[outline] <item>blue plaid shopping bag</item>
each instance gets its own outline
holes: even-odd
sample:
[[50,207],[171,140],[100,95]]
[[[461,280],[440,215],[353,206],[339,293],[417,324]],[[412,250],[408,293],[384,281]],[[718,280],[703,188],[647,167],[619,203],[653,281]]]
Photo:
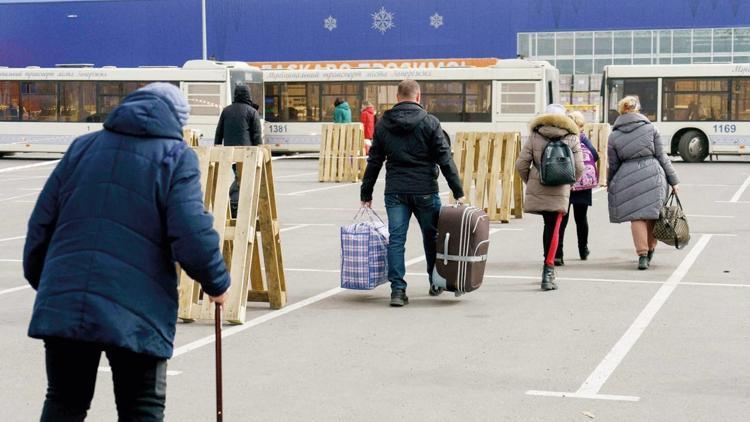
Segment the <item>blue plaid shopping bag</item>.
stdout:
[[[387,281],[387,255],[388,233],[386,225],[374,211],[368,207],[363,207],[355,217],[353,224],[341,227],[341,287],[346,289],[367,290],[373,289]],[[367,220],[360,219],[366,215]]]

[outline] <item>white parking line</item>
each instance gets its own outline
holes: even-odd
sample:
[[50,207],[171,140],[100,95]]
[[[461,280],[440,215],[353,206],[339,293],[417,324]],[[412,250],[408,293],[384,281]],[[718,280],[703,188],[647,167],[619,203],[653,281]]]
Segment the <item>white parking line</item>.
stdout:
[[338,184],[333,186],[329,186],[318,188],[299,191],[292,192],[288,193],[277,194],[277,196],[295,196],[302,195],[308,193],[317,192],[354,186],[359,187],[361,183],[342,182],[342,184]]
[[316,175],[319,173],[317,172],[306,172],[308,173],[303,173],[287,175],[278,176],[274,176],[274,180],[284,179],[289,178],[300,177],[305,176]]
[[729,202],[732,203],[737,203],[746,189],[750,186],[750,176],[748,176],[744,183],[741,186],[736,192]]
[[0,262],[22,262],[22,260],[20,259],[0,259]]
[[16,178],[0,179],[0,183],[15,181],[23,181],[37,179],[46,179],[50,176],[45,175],[44,176],[40,176],[20,177]]
[[735,216],[717,215],[711,215],[691,214],[687,214],[686,216],[690,218],[704,218],[725,219],[731,219],[735,218]]
[[30,285],[23,285],[25,286],[20,286],[3,290],[0,290],[0,296],[2,295],[11,293],[28,289],[32,288],[31,287]]
[[24,165],[12,167],[0,169],[0,173],[2,173],[32,168],[57,164],[60,160],[52,160],[54,161]]
[[19,236],[6,238],[0,239],[0,242],[10,241],[24,239],[26,238],[25,234],[24,236]]
[[668,279],[659,289],[623,335],[580,387],[576,392],[565,392],[530,390],[525,393],[529,395],[546,396],[631,401],[638,401],[640,397],[630,396],[622,396],[600,395],[599,391],[629,352],[652,321],[658,312],[688,272],[710,240],[712,235],[702,235],[695,245]]
[[38,192],[30,192],[32,193],[28,193],[5,198],[1,198],[0,201],[1,202],[12,200],[16,199],[21,198],[38,195],[40,193]]
[[[179,375],[183,373],[182,371],[168,370],[167,371],[167,376],[174,376]],[[111,367],[107,366],[103,366],[105,367],[100,367],[98,368],[98,372],[104,372],[108,373],[112,372]]]

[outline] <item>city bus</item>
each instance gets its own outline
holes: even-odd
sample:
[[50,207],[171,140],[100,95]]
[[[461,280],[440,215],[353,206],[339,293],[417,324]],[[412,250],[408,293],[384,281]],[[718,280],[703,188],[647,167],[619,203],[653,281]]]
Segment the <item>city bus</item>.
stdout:
[[441,67],[361,69],[269,70],[264,71],[265,91],[265,142],[277,151],[296,152],[319,152],[322,123],[333,122],[334,100],[338,98],[347,101],[352,111],[352,120],[358,122],[362,103],[366,100],[374,105],[378,118],[396,103],[397,84],[404,79],[416,79],[421,85],[421,101],[426,110],[440,119],[446,132],[453,138],[457,131],[518,131],[527,136],[529,119],[542,112],[548,104],[559,102],[558,70],[546,62],[519,60],[499,60],[493,65],[481,67]]
[[18,152],[64,152],[75,137],[93,131],[100,130],[109,112],[115,108],[127,94],[151,82],[160,81],[172,83],[179,87],[186,96],[192,108],[187,126],[199,130],[207,141],[213,138],[220,113],[224,107],[232,103],[233,87],[239,84],[247,84],[256,102],[263,98],[263,72],[243,62],[219,62],[200,60],[190,60],[181,67],[150,67],[128,68],[105,67],[95,68],[91,65],[59,65],[54,68],[0,68],[0,154]]
[[728,154],[733,155],[750,154],[750,65],[736,64],[694,64],[690,65],[611,65],[605,67],[602,85],[603,110],[602,121],[613,124],[618,115],[617,102],[625,96],[632,95],[638,97],[641,104],[641,112],[652,121],[669,147],[669,154],[678,155],[686,162],[700,162],[710,155]]

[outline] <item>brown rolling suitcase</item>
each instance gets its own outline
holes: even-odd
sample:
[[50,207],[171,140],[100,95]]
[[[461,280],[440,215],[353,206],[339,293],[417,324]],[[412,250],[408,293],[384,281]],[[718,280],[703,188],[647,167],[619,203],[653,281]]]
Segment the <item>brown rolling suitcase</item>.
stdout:
[[489,219],[484,211],[476,207],[461,205],[442,206],[440,213],[438,224],[437,253],[435,266],[433,272],[432,283],[449,291],[454,292],[456,296],[478,289],[482,284],[489,244]]

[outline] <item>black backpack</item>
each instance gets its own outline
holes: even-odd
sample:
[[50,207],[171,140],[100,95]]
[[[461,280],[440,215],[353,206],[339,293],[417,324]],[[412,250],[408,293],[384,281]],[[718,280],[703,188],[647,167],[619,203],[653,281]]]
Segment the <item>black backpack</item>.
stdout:
[[557,186],[561,185],[572,184],[576,182],[572,149],[562,141],[562,137],[557,139],[549,140],[542,153],[540,169],[540,181],[542,185],[549,186]]

